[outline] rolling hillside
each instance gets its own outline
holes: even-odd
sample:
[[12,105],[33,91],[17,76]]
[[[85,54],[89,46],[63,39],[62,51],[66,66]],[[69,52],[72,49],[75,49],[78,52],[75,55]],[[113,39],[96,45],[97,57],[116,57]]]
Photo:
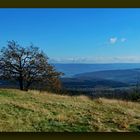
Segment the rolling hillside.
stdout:
[[138,83],[140,82],[140,69],[127,69],[123,70],[108,70],[92,72],[77,74],[71,77],[65,77],[61,79],[62,82],[64,87],[69,88],[88,88],[103,87],[112,88],[129,87],[134,86]]
[[[140,69],[128,69],[126,70],[110,70],[100,71],[92,72],[77,74],[71,77],[63,77],[61,78],[62,84],[64,88],[88,88],[103,87],[111,88],[128,87],[134,86],[138,83],[136,82],[140,83]],[[7,88],[17,87],[17,83],[10,82],[2,80],[0,80],[0,87],[9,87]]]
[[116,63],[100,64],[77,64],[79,63],[73,64],[63,64],[55,63],[53,64],[57,70],[62,72],[66,74],[63,76],[68,77],[72,77],[74,75],[81,73],[93,72],[98,71],[114,70],[118,70],[133,69],[140,68],[140,63]]
[[91,79],[93,78],[78,77],[76,78],[63,78],[61,79],[63,87],[66,88],[87,88],[85,89],[92,88],[101,87],[112,88],[129,87],[130,85],[126,83],[121,82],[113,80],[108,80],[100,78],[95,78]]
[[119,82],[122,82],[128,84],[135,84],[140,81],[140,69],[128,69],[124,70],[112,70],[100,71],[94,72],[84,73],[78,74],[74,76],[75,78],[84,79],[92,80],[97,79],[111,80]]
[[55,95],[57,94],[43,92],[41,93],[37,91],[30,91],[26,92],[12,89],[0,89],[0,131],[6,131],[11,132],[15,131],[17,132],[21,131],[30,132],[65,132],[63,131],[72,132],[92,132],[96,131],[115,132],[115,131],[120,132],[127,132],[131,131],[131,132],[135,131],[140,132],[140,103],[128,102],[116,100],[112,100],[101,98],[92,100],[87,97],[83,96],[69,96]]

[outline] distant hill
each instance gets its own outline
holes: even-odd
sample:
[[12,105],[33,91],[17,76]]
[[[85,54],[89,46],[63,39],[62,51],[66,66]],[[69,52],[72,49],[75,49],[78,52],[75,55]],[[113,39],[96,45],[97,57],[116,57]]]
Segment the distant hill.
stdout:
[[101,79],[108,80],[112,80],[118,82],[120,82],[128,84],[135,84],[140,81],[140,69],[128,69],[126,70],[111,70],[101,71],[93,72],[85,73],[74,75],[75,78],[87,80]]
[[[136,85],[137,82],[140,83],[140,69],[128,69],[126,70],[110,70],[100,71],[92,72],[77,74],[73,76],[69,77],[63,77],[61,78],[62,84],[64,88],[90,88],[101,87],[112,88],[127,87]],[[18,85],[15,83],[10,82],[1,80],[0,83],[0,87],[14,87]]]
[[127,87],[130,86],[130,85],[126,83],[120,82],[113,80],[115,81],[111,80],[108,80],[99,78],[91,79],[87,77],[88,78],[79,77],[77,78],[63,78],[61,79],[63,87],[66,88],[87,88],[85,89],[92,88],[101,87],[99,88],[103,87],[110,88]]
[[0,80],[0,87],[6,87],[10,88],[15,87],[17,88],[18,87],[18,83],[9,81],[7,80]]
[[62,78],[62,82],[64,87],[67,88],[89,88],[102,87],[111,88],[128,87],[135,86],[137,83],[140,84],[140,69],[127,69],[123,70],[108,70],[92,72],[77,74],[71,77],[67,77]]
[[82,73],[93,72],[97,71],[112,70],[118,70],[131,69],[140,68],[140,63],[120,63],[104,64],[60,64],[56,63],[58,64],[52,64],[55,66],[56,70],[60,71],[64,73],[65,73],[65,77],[72,77],[74,75]]
[[[62,83],[63,87],[70,88],[85,88],[104,87],[114,88],[123,87],[127,87],[135,85],[138,81],[140,84],[140,64],[136,63],[126,64],[127,63],[121,64],[117,63],[119,64],[53,64],[58,72],[59,71],[66,73],[65,74],[65,76],[61,78]],[[0,81],[0,87],[11,87],[16,85],[18,84],[7,82],[9,81]]]

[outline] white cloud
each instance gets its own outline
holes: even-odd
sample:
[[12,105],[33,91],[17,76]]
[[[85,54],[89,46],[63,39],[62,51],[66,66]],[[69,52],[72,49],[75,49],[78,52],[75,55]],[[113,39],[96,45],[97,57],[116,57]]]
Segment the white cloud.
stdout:
[[111,37],[109,40],[110,44],[115,44],[117,41],[118,40],[117,37]]
[[127,39],[125,38],[119,38],[119,39],[116,37],[111,37],[109,40],[110,45],[111,44],[115,44],[119,41],[122,42],[122,43],[127,41]]
[[121,42],[126,42],[126,38],[121,38]]

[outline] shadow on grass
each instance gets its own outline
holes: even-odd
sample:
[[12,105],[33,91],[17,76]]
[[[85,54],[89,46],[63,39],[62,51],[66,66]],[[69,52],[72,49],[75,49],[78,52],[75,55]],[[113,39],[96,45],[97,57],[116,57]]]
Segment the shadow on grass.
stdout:
[[82,91],[66,90],[67,89],[63,90],[60,92],[62,95],[77,96],[81,96],[81,95],[89,97],[89,99],[93,99],[91,100],[100,98],[115,99],[121,100],[132,101],[140,101],[140,89],[139,91],[135,91],[135,89],[124,90],[122,89],[111,90],[107,89],[103,90],[101,89],[90,91],[86,90],[88,91]]
[[[76,96],[87,96],[90,100],[91,98],[91,100],[100,98],[115,99],[129,101],[140,102],[140,89],[131,88],[129,89],[113,89],[105,88],[107,89],[97,88],[99,89],[94,89],[90,91],[85,89],[84,90],[84,91],[77,90],[61,89],[63,90],[53,91],[47,91],[49,92],[53,92],[51,93],[59,95]],[[5,86],[7,87],[0,87],[1,90],[1,88],[4,89],[19,89],[16,87],[9,87]],[[39,92],[43,92],[47,90],[43,90],[33,89],[34,90],[38,90]]]

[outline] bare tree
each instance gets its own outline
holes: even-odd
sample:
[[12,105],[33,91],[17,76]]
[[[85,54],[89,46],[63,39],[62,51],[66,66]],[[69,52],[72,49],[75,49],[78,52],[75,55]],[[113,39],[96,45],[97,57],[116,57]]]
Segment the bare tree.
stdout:
[[23,47],[18,44],[14,41],[8,41],[8,45],[1,50],[0,55],[0,76],[4,79],[10,80],[14,80],[19,82],[19,86],[21,90],[25,90],[27,91],[32,84],[36,82],[36,83],[43,82],[47,85],[51,86],[51,88],[60,88],[60,83],[59,79],[62,74],[61,72],[57,72],[53,66],[48,63],[48,58],[43,52],[39,51],[39,48],[32,45],[31,45],[28,47]]

